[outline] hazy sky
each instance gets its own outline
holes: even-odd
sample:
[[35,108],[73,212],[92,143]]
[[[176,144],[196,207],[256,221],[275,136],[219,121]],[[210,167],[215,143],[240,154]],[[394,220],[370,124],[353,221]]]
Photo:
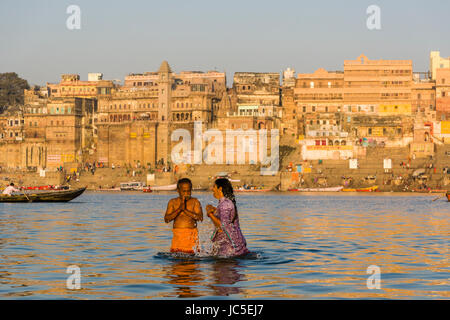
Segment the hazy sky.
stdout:
[[[313,72],[320,67],[330,70],[343,70],[343,60],[356,59],[362,52],[370,59],[413,59],[414,71],[427,71],[429,67],[429,51],[438,49],[444,57],[450,56],[450,0],[411,1],[339,0],[321,1],[211,0],[129,1],[79,0],[0,0],[0,72],[16,72],[32,84],[44,84],[48,82],[58,82],[62,73],[79,73],[82,80],[87,80],[87,72],[102,72],[105,79],[123,79],[128,73],[135,72],[157,71],[162,60],[167,60],[175,72],[186,70],[213,70],[226,71],[229,84],[236,71],[279,72],[288,67],[294,67],[297,73]],[[373,3],[381,8],[381,30],[371,31],[366,28],[366,8]],[[67,7],[74,4],[81,8],[81,30],[70,30],[66,28]]]

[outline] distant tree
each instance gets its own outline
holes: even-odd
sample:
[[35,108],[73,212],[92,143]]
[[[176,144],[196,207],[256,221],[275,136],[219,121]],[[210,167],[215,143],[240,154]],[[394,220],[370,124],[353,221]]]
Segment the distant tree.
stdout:
[[5,110],[8,106],[17,105],[22,105],[24,102],[24,89],[29,89],[29,85],[27,80],[21,79],[14,71],[9,73],[0,73],[0,111]]

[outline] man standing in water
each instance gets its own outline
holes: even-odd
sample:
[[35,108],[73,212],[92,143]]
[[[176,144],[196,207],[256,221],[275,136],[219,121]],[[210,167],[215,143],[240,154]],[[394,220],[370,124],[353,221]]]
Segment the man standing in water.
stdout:
[[193,254],[199,249],[198,246],[199,243],[198,238],[197,221],[203,221],[203,214],[201,205],[197,198],[191,198],[192,186],[192,182],[187,178],[183,178],[178,181],[177,186],[179,197],[169,200],[164,219],[166,223],[168,223],[173,220],[173,237],[172,241],[171,252],[179,252]]

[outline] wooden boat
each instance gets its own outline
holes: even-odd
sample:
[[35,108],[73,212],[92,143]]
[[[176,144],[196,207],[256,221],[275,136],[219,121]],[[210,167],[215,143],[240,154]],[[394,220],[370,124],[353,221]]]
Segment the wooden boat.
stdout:
[[411,191],[419,193],[446,193],[447,191],[448,190],[436,189],[429,189],[431,190],[425,189],[414,189]]
[[149,187],[145,187],[141,190],[145,193],[151,193],[152,191],[153,190]]
[[272,190],[270,189],[248,189],[242,188],[238,188],[233,191],[238,192],[268,192]]
[[158,186],[152,186],[150,187],[152,191],[175,191],[177,188],[177,184],[170,184],[172,185]]
[[304,188],[288,189],[288,191],[301,192],[338,192],[342,190],[343,188],[343,186],[336,186],[338,187],[334,187],[316,188]]
[[142,191],[144,187],[144,184],[141,182],[128,182],[126,183],[121,183],[120,186],[120,190],[123,191]]
[[448,192],[447,191],[446,196],[448,200],[449,203],[450,201],[450,192]]
[[7,195],[0,195],[0,202],[62,202],[67,202],[81,195],[87,188],[80,188],[78,189],[70,190],[54,191],[50,191],[32,192],[12,194],[11,196]]
[[47,186],[42,186],[26,187],[23,189],[28,190],[68,190],[69,188],[68,186],[54,185],[45,185]]
[[195,187],[191,190],[194,191],[207,191],[211,189],[207,187],[206,187]]
[[379,187],[377,186],[374,186],[370,187],[354,189],[344,189],[341,191],[346,192],[373,192],[377,191]]

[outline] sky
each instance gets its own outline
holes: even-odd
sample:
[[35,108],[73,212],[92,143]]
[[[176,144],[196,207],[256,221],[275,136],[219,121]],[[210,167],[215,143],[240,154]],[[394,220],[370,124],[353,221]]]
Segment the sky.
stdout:
[[[313,1],[263,0],[182,0],[159,1],[147,0],[40,0],[0,0],[0,72],[15,72],[31,84],[43,85],[47,82],[54,83],[59,82],[61,73],[78,73],[86,81],[88,72],[99,72],[104,74],[104,79],[122,79],[130,73],[157,71],[162,61],[167,60],[174,72],[194,70],[201,71],[216,70],[227,73],[228,84],[231,84],[234,72],[280,72],[288,67],[294,68],[297,73],[310,73],[320,68],[331,70],[343,70],[344,60],[353,60],[363,53],[370,59],[412,59],[414,71],[428,71],[430,50],[441,51],[441,56],[450,57],[450,0],[417,1],[413,0],[317,0]],[[69,30],[65,24],[70,15],[66,11],[70,5],[78,5],[81,11],[81,30]],[[365,23],[370,16],[366,11],[371,4],[380,7],[381,30],[369,30]]]

